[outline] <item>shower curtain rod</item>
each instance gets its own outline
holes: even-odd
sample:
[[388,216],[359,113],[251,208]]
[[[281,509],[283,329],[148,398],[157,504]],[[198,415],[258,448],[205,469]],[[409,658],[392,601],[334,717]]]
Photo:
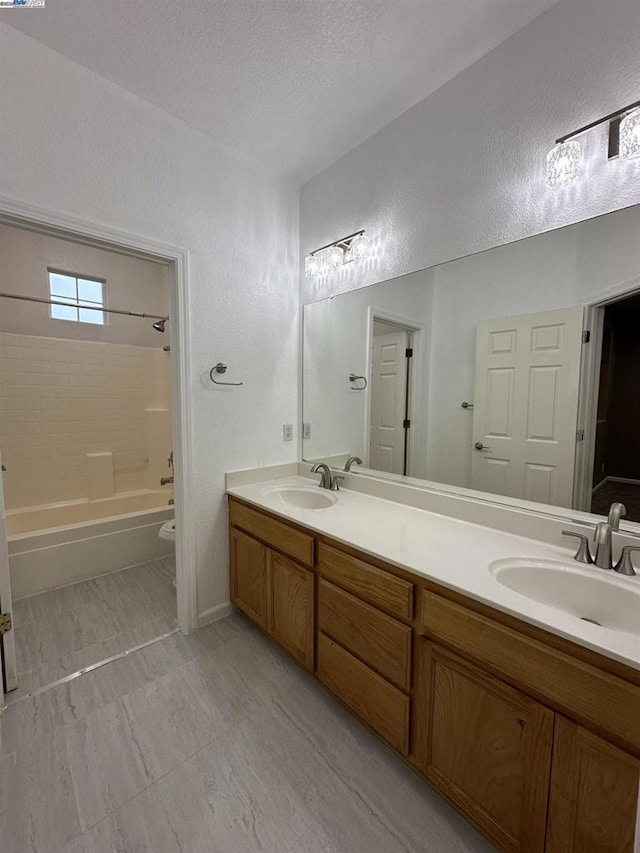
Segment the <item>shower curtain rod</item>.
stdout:
[[85,310],[91,310],[129,316],[162,320],[168,319],[167,315],[163,316],[102,307],[93,307],[86,305],[79,305],[78,302],[72,303],[16,294],[0,292],[0,297],[19,300],[66,307],[79,307]]

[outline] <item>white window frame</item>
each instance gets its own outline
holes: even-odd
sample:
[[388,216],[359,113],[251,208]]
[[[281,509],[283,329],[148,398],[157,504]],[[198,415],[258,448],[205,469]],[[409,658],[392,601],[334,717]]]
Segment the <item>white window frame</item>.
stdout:
[[[50,319],[93,326],[106,326],[108,322],[108,315],[105,310],[106,306],[106,279],[94,276],[47,267],[47,281],[49,298],[54,301],[76,309],[76,318],[55,317],[53,313],[54,305],[49,306],[49,313]],[[51,275],[64,276],[75,280],[75,298],[55,295],[52,292]],[[79,280],[100,284],[102,301],[98,303],[90,300],[80,300],[79,295],[78,284]],[[93,323],[80,319],[80,312],[82,308],[101,312],[102,323]]]

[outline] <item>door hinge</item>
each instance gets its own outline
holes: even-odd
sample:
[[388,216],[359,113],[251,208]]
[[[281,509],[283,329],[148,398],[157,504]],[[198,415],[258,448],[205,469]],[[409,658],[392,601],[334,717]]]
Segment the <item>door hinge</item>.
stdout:
[[406,350],[405,354],[406,358],[412,358],[413,356],[413,348],[406,348]]
[[0,614],[0,636],[1,636],[7,633],[12,629],[12,625],[11,614],[7,612],[7,613]]
[[584,429],[580,428],[576,430],[576,442],[580,442],[584,440]]
[[411,425],[411,423],[409,419],[405,419],[403,422],[403,428],[405,429],[409,429]]
[[582,334],[582,342],[586,344],[586,343],[590,343],[591,335],[591,331],[589,330],[584,330]]

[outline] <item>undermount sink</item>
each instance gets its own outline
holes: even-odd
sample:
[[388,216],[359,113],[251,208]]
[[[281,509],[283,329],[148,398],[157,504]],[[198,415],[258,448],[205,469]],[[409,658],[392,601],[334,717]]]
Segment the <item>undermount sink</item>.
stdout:
[[335,504],[337,500],[337,496],[329,491],[321,490],[317,487],[289,486],[283,486],[268,487],[262,491],[263,495],[268,495],[275,496],[285,505],[302,509],[308,509],[317,510],[329,508]]
[[490,564],[489,570],[499,583],[528,598],[563,611],[576,618],[608,629],[640,636],[640,584],[634,579],[620,578],[612,572],[593,567],[584,567],[547,560],[515,559],[500,559]]

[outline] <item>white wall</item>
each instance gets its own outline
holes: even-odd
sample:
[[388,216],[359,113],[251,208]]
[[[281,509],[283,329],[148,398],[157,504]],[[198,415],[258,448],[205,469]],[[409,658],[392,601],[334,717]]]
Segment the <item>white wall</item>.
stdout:
[[301,277],[301,295],[305,302],[426,267],[636,203],[640,201],[640,162],[607,161],[604,128],[584,136],[586,166],[581,180],[563,192],[551,191],[544,182],[545,155],[557,137],[638,99],[640,88],[640,4],[635,0],[564,0],[302,187],[300,259],[310,250],[364,227],[374,242],[374,257],[365,264],[354,264],[317,282]]
[[[105,303],[107,307],[163,316],[169,315],[168,270],[166,265],[121,254],[35,232],[0,224],[0,291],[15,293],[49,299],[48,268],[105,279]],[[96,341],[162,349],[169,341],[170,323],[164,336],[152,328],[153,321],[113,314],[107,316],[105,325],[78,323],[51,318],[49,306],[0,298],[0,331],[37,336]]]
[[[198,608],[201,613],[228,600],[227,517],[224,495],[224,473],[228,470],[294,460],[296,443],[282,444],[282,422],[297,422],[297,269],[298,189],[233,156],[204,136],[139,99],[5,25],[0,25],[0,116],[0,193],[21,201],[187,248],[193,313],[190,319],[195,467],[194,493],[197,507],[196,542],[198,582]],[[229,365],[229,375],[246,383],[241,389],[214,389],[205,378],[211,366],[221,359]]]

